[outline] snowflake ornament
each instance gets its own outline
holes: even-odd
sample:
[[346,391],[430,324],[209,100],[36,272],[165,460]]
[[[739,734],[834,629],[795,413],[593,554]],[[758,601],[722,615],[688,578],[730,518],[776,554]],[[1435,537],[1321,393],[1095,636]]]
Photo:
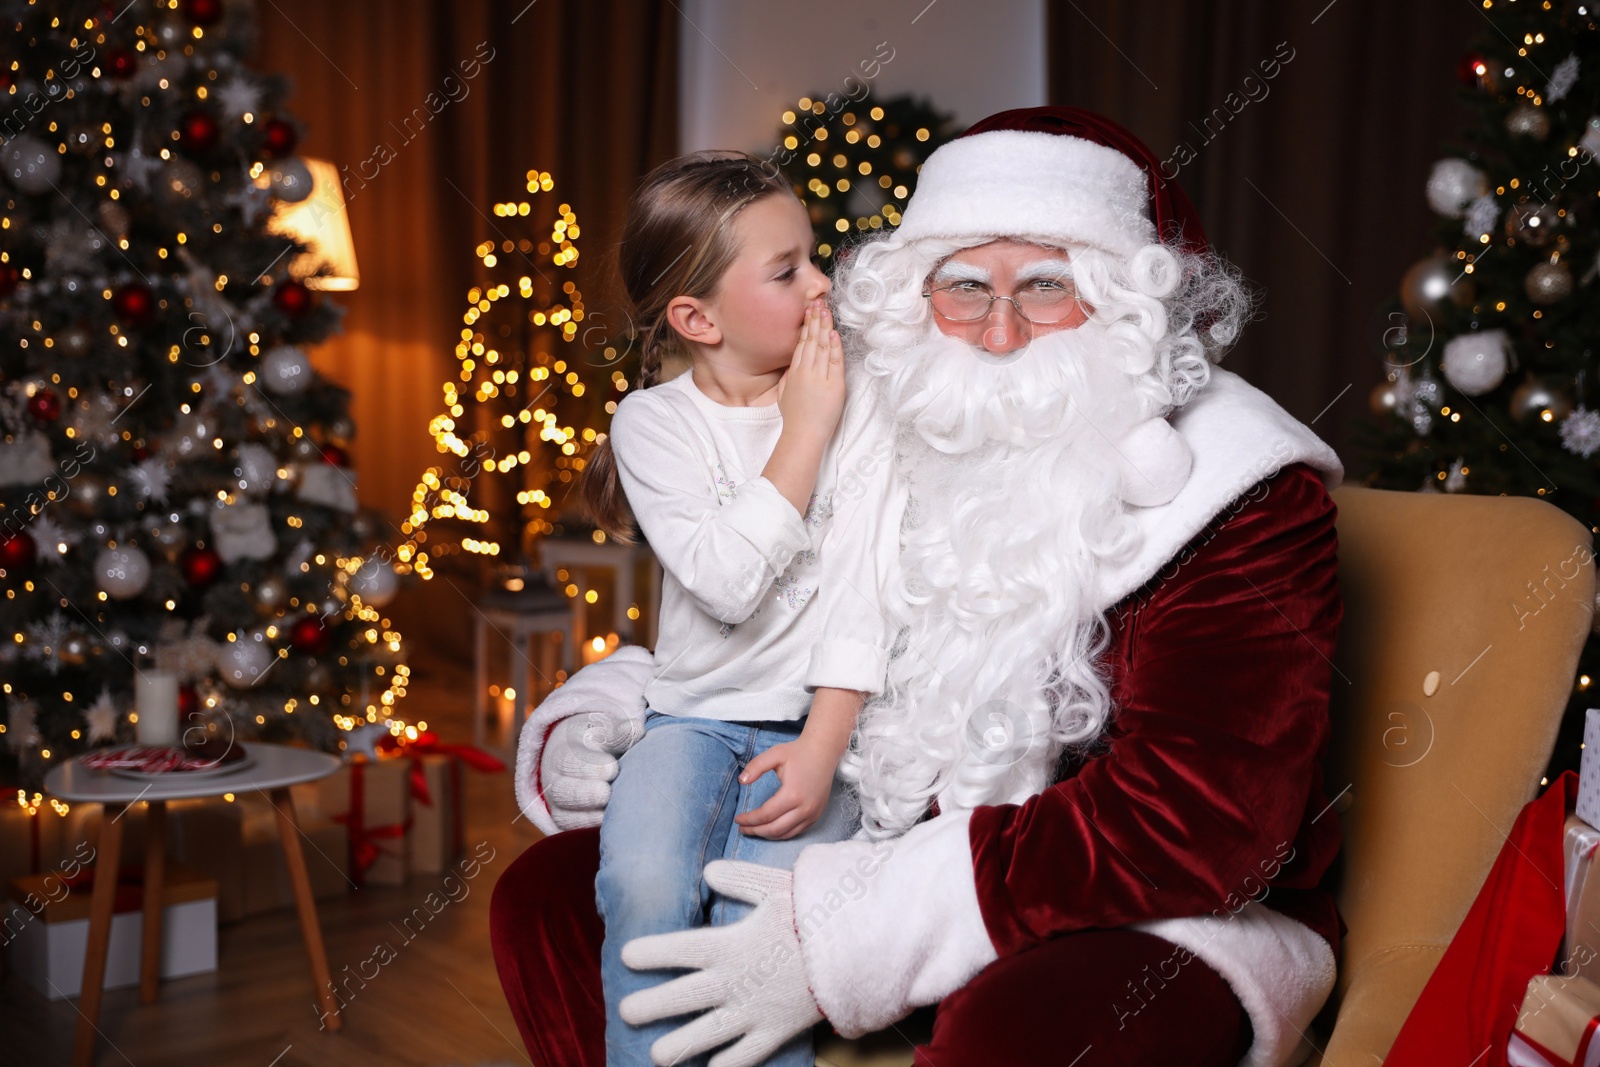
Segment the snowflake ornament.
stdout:
[[92,745],[102,741],[115,739],[117,725],[120,716],[114,701],[107,688],[103,688],[97,700],[85,711],[85,718],[88,728],[88,741]]
[[1579,60],[1575,54],[1571,54],[1555,68],[1550,78],[1545,96],[1547,102],[1554,102],[1566,97],[1579,79]]
[[1477,240],[1495,230],[1499,214],[1499,207],[1493,194],[1488,192],[1472,201],[1467,207],[1463,217],[1463,230],[1466,236]]
[[110,394],[100,392],[79,401],[72,416],[75,435],[79,441],[85,440],[111,447],[121,440],[116,422],[122,411]]
[[171,470],[168,460],[162,456],[150,456],[132,468],[132,479],[145,499],[163,503],[167,500],[171,474]]
[[23,646],[26,657],[40,662],[53,675],[57,674],[63,664],[60,654],[60,647],[70,628],[66,618],[59,610],[55,610],[45,621],[25,624],[27,643]]
[[143,192],[150,192],[151,180],[163,167],[157,156],[143,152],[136,141],[130,148],[119,156],[114,156],[116,167],[134,187]]
[[28,528],[37,546],[39,561],[56,566],[63,564],[65,553],[77,542],[77,536],[69,533],[45,513],[41,513]]
[[254,227],[258,219],[270,208],[272,196],[270,189],[257,187],[246,171],[244,180],[224,198],[225,202],[239,211],[242,220],[247,227]]
[[41,743],[41,736],[37,727],[37,707],[33,702],[25,699],[12,703],[8,713],[6,739],[13,752],[20,752]]
[[1584,406],[1579,406],[1561,422],[1559,429],[1562,446],[1568,451],[1587,459],[1600,449],[1600,411],[1591,410]]
[[260,112],[263,96],[261,87],[243,74],[237,74],[216,90],[213,97],[226,117],[231,120],[238,120],[246,114],[256,114]]

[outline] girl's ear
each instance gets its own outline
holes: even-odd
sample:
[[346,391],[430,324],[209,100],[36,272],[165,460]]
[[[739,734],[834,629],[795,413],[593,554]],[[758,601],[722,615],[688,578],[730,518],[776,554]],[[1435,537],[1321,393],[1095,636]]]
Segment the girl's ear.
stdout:
[[717,345],[722,339],[721,330],[710,317],[709,310],[703,301],[689,296],[679,296],[670,301],[665,310],[667,322],[679,335],[687,341],[703,345]]

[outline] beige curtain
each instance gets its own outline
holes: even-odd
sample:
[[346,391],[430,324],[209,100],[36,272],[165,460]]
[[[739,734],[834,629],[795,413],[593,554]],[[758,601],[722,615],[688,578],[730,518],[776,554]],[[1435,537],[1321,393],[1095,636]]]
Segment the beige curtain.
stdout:
[[[388,540],[394,544],[420,474],[439,458],[426,427],[442,409],[442,383],[456,374],[455,346],[468,287],[480,280],[474,245],[494,236],[492,204],[519,196],[529,169],[549,171],[582,224],[577,282],[591,302],[604,299],[606,252],[616,239],[627,196],[643,172],[676,152],[677,15],[669,0],[466,0],[449,3],[418,0],[261,0],[255,69],[285,74],[294,86],[286,105],[304,128],[299,153],[331,161],[341,168],[361,275],[360,289],[333,297],[347,308],[344,333],[312,353],[319,371],[351,389],[357,434],[352,452],[363,504],[380,508],[392,522]],[[441,577],[405,592],[391,612],[413,649],[464,664],[470,655],[471,617],[465,598],[477,591],[465,575]]]
[[1223,364],[1261,387],[1333,445],[1350,466],[1350,423],[1366,416],[1368,395],[1384,372],[1368,340],[1381,303],[1396,291],[1402,272],[1429,250],[1436,218],[1424,203],[1423,187],[1430,167],[1471,116],[1457,98],[1456,65],[1488,27],[1474,4],[1451,0],[1296,0],[1286,3],[1252,0],[1047,0],[1051,103],[1090,107],[1129,128],[1165,160],[1187,143],[1194,158],[1178,164],[1177,181],[1195,202],[1213,244],[1265,292],[1264,320],[1256,322]]

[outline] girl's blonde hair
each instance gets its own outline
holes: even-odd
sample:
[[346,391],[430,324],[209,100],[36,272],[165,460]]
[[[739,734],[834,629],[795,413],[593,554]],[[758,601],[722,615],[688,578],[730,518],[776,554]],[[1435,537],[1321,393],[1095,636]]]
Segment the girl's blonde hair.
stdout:
[[[683,340],[667,321],[666,306],[679,295],[713,300],[723,275],[739,252],[732,233],[732,221],[741,210],[760,198],[793,190],[775,166],[749,153],[724,150],[707,150],[681,156],[660,165],[647,174],[630,200],[622,241],[618,248],[618,265],[641,358],[637,389],[657,385],[667,355],[688,356]],[[619,479],[609,439],[601,442],[587,460],[580,484],[581,502],[593,522],[619,543],[633,543],[633,523]]]

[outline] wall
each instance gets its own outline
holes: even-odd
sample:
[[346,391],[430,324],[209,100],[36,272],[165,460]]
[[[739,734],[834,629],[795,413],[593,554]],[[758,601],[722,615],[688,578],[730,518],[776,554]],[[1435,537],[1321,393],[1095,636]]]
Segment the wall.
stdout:
[[998,110],[1044,104],[1046,93],[1044,0],[811,0],[801,3],[770,0],[682,0],[680,32],[680,151],[735,147],[763,153],[771,149],[785,109],[793,107],[802,94],[861,92],[844,79],[861,75],[860,63],[888,55],[871,84],[875,95],[926,94],[941,109],[954,112],[961,127]]

